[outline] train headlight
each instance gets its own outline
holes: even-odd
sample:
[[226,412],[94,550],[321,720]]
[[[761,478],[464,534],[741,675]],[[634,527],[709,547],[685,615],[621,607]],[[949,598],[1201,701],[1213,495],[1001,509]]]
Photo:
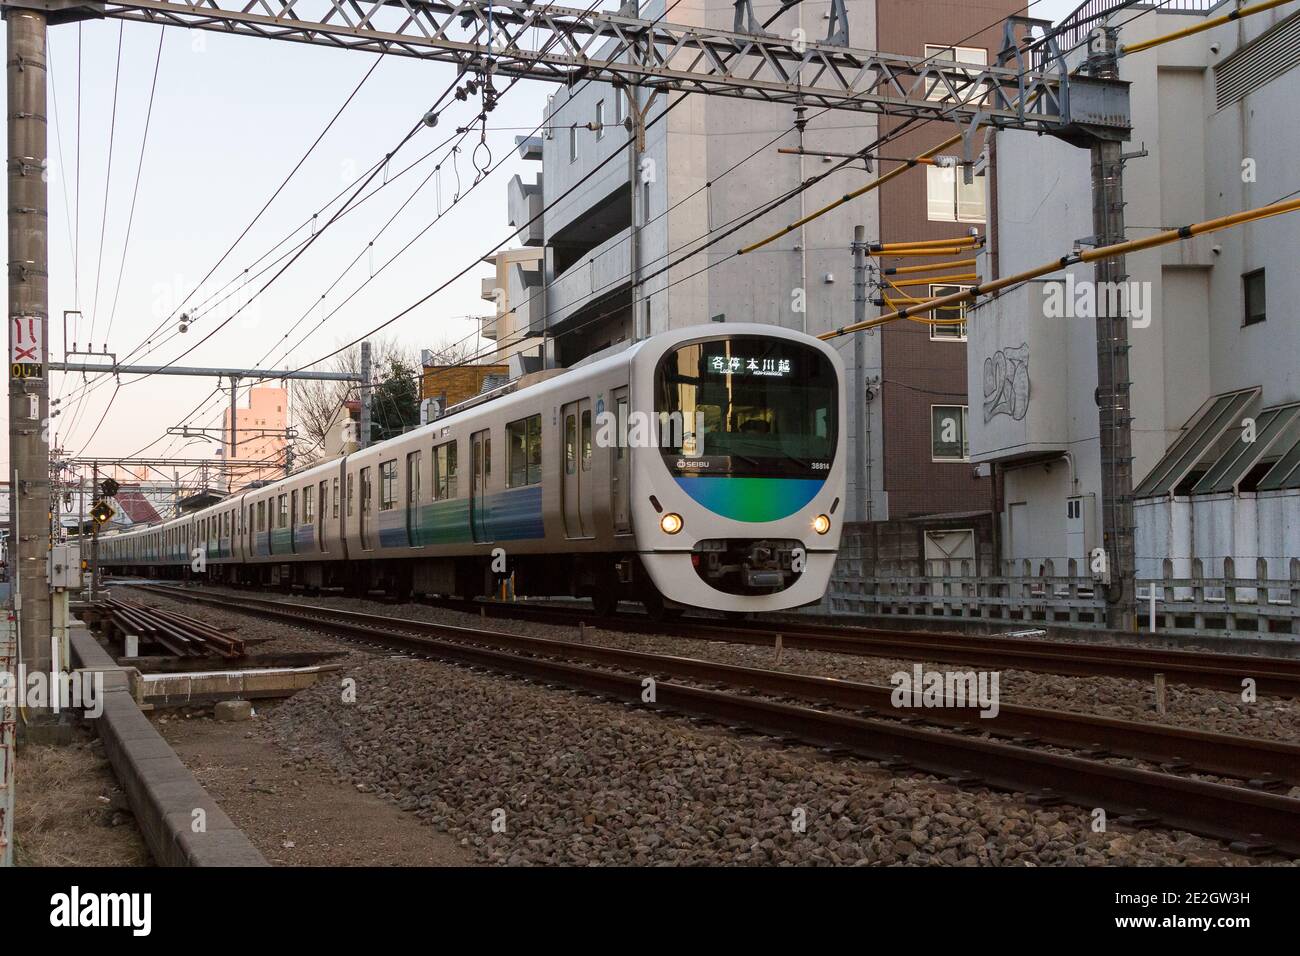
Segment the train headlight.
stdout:
[[666,533],[672,535],[676,534],[682,530],[684,523],[682,517],[676,513],[669,512],[663,515],[660,520],[661,529]]
[[813,521],[813,528],[819,535],[825,535],[830,530],[831,524],[830,518],[825,514],[818,514]]

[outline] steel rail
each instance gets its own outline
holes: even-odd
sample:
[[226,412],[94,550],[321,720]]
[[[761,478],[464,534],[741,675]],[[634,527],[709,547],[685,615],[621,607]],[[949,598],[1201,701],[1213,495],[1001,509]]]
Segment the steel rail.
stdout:
[[[723,721],[737,722],[778,734],[794,734],[804,741],[904,763],[934,773],[953,774],[967,783],[975,780],[1004,789],[1045,788],[1089,807],[1111,800],[1124,811],[1150,818],[1154,813],[1166,825],[1237,841],[1245,833],[1252,837],[1242,845],[1272,844],[1286,852],[1300,852],[1300,799],[1067,756],[1022,746],[923,729],[894,722],[735,695],[737,689],[811,697],[859,707],[865,699],[880,705],[891,691],[832,679],[459,627],[265,599],[193,593],[181,589],[150,587],[156,593],[182,594],[197,602],[261,614],[406,651],[492,667],[638,702],[645,687],[645,677],[668,672],[671,676],[733,683],[730,693],[656,682],[656,702]],[[1206,760],[1237,761],[1238,770],[1248,758],[1228,755],[1234,747],[1240,751],[1262,744],[1259,750],[1278,756],[1277,766],[1294,775],[1299,747],[1279,742],[1145,726],[1102,718],[1102,726],[1123,742],[1125,730],[1134,729],[1136,747],[1161,746],[1155,743],[1164,729],[1174,732],[1165,739],[1188,745],[1188,751],[1206,755]],[[589,660],[632,670],[631,676],[579,667],[549,655]],[[1035,708],[1003,708],[1014,720],[1033,721]],[[1245,813],[1245,830],[1216,813]],[[953,710],[937,718],[962,720]],[[1194,741],[1206,744],[1205,751],[1189,749]],[[1069,720],[1036,729],[1069,726]],[[663,699],[663,688],[670,688],[672,697]],[[1095,768],[1095,779],[1089,782],[1089,770]]]
[[441,600],[434,603],[447,608],[522,618],[594,622],[611,629],[670,635],[720,642],[770,645],[779,633],[785,647],[859,656],[880,657],[1027,670],[1077,676],[1104,676],[1148,681],[1161,672],[1169,682],[1212,689],[1240,692],[1246,679],[1254,680],[1257,693],[1300,698],[1300,659],[1108,645],[1099,645],[1007,637],[959,636],[922,632],[898,632],[856,627],[777,621],[743,625],[690,618],[656,622],[647,618],[620,615],[599,619],[589,610],[549,606]]

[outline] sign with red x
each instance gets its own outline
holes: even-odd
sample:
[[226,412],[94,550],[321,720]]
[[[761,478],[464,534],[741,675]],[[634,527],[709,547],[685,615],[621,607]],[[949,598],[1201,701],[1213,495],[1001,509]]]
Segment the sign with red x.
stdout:
[[11,317],[10,352],[11,375],[19,377],[42,377],[44,369],[45,357],[43,332],[44,318],[37,316],[29,316],[23,315]]

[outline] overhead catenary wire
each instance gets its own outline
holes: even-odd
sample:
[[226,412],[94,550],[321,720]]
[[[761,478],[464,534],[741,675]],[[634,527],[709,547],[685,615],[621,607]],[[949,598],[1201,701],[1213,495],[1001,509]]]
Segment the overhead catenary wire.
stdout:
[[933,157],[944,149],[961,141],[963,134],[958,133],[861,187],[804,216],[767,237],[743,247],[737,252],[741,256],[757,250],[845,204],[882,186],[918,165],[920,160]]
[[[460,201],[463,199],[487,178],[489,174],[505,162],[507,157],[503,156],[501,160],[496,164],[491,167],[486,173],[480,170],[480,175],[476,177],[475,181],[466,192],[462,194],[460,191],[459,185],[458,186],[456,194],[452,204],[445,209],[440,208],[438,217],[426,226],[417,236],[410,241],[401,249],[397,255],[400,255],[410,248],[417,239],[421,236],[440,218]],[[481,119],[485,119],[487,114],[491,107],[489,107],[485,102],[484,108],[480,112],[477,117],[471,120],[462,127],[458,128],[458,133],[462,139],[471,127]],[[440,105],[442,101],[451,91],[459,80],[460,76],[463,76],[463,69],[462,71],[453,82],[452,87],[445,91],[443,95],[439,97],[438,101],[434,105],[434,110]],[[515,76],[501,93],[496,95],[496,100],[499,100],[501,96],[505,95],[521,78],[520,76]],[[186,420],[187,420],[197,414],[201,414],[201,410],[206,403],[212,399],[210,398],[202,402],[190,413],[186,416]],[[545,51],[547,49],[557,41],[559,37],[553,37],[539,53],[538,56],[542,55]],[[319,328],[322,323],[327,319],[338,311],[338,306],[337,308],[322,319],[314,328]],[[362,284],[361,288],[364,288],[371,281],[376,277],[378,273],[372,273],[370,277],[364,282]],[[373,248],[373,240],[370,241],[372,242],[362,249],[361,253],[359,253],[357,258],[359,259],[360,255],[364,255],[367,248]],[[539,123],[534,127],[533,132],[535,132],[539,129],[545,124],[546,120],[544,120],[540,123]],[[592,4],[590,5],[589,10],[595,8],[598,4],[600,0],[593,0]],[[387,261],[381,269],[385,268],[398,256],[394,256]],[[222,327],[231,320],[234,316],[232,315],[222,322]],[[250,381],[248,385],[245,388],[247,389],[252,387],[258,382],[254,381]],[[682,1],[680,0],[674,0],[674,3],[668,9],[670,10]],[[352,298],[360,289],[354,290],[353,294],[348,297],[344,304]],[[451,156],[453,160],[453,168],[455,168],[454,158],[456,150],[453,148]],[[393,218],[395,218],[395,214],[394,217],[390,218],[389,222],[385,224],[385,230],[387,227],[387,225],[391,224]],[[264,356],[262,360],[259,360],[259,365],[265,360],[266,356]],[[267,355],[274,351],[274,347],[268,351]],[[331,288],[336,285],[338,280],[331,284]],[[459,184],[459,175],[459,174],[457,169],[457,180]],[[308,313],[304,314],[303,318],[311,312],[309,308]],[[204,338],[210,338],[212,333],[208,333],[210,334]],[[314,234],[310,241],[314,241],[315,236]],[[201,341],[195,345],[201,345],[203,341]],[[390,153],[387,158],[391,158],[392,153]],[[291,354],[292,348],[286,355]],[[429,177],[425,177],[427,178],[423,182],[427,182]],[[244,304],[245,306],[249,303],[245,302]],[[429,113],[433,112],[432,108]],[[421,187],[417,187],[417,191]],[[413,194],[411,198],[414,198],[414,194]],[[237,314],[239,310],[236,310],[236,314]],[[292,347],[296,349],[296,345]],[[407,205],[404,202],[403,206]],[[341,279],[342,275],[338,278]],[[586,81],[589,83],[592,81]],[[356,260],[354,259],[354,265]],[[270,377],[275,377],[273,376],[267,376]],[[422,182],[421,186],[424,184]],[[337,213],[335,219],[338,215]],[[327,227],[329,224],[327,222]],[[289,263],[292,264],[292,261]],[[381,228],[381,232],[383,231]],[[345,272],[348,270],[344,270]],[[351,266],[347,267],[350,268]],[[436,173],[436,167],[435,170]],[[364,183],[363,186],[364,189]]]
[[[397,316],[395,316],[387,322],[378,327],[374,330],[366,334],[373,334],[385,325],[389,324],[390,322],[395,321],[403,315],[408,313],[424,301],[425,301],[434,294],[442,288],[446,286],[445,285],[441,286],[428,296],[423,299]],[[331,353],[318,359],[306,366],[303,366],[303,368],[309,367],[313,364],[317,364],[321,361],[323,361],[328,358],[338,354],[340,352],[354,344],[361,339],[357,339],[345,345]],[[796,195],[803,190],[801,188],[791,192],[790,194],[784,197],[780,197],[776,200],[774,205],[778,205],[782,202],[791,197],[789,196]],[[896,134],[902,130],[891,131],[891,134]],[[765,209],[761,210],[759,214],[762,214],[769,210]],[[721,262],[711,264],[708,268],[710,268],[714,265],[721,264]],[[459,278],[459,274],[452,279]],[[672,6],[676,6],[675,2]],[[669,266],[677,264],[673,263]],[[826,113],[826,110],[821,111]],[[732,257],[728,257],[729,260]],[[726,261],[725,259],[720,261]],[[366,336],[362,336],[363,339]],[[938,148],[943,148],[942,146]],[[676,261],[681,261],[680,259]],[[1030,4],[1031,6],[1034,4]],[[1037,2],[1037,0],[1034,1]]]
[[115,319],[125,267],[127,261],[141,179],[147,147],[163,47],[166,29],[160,26],[158,43],[138,161],[117,279],[112,304],[110,308],[108,327],[105,332],[105,341],[109,337]]
[[[302,166],[373,73],[386,54],[381,53],[323,129],[289,173],[253,218],[193,291],[180,300],[175,309],[129,353],[118,362],[124,362],[128,360],[161,329],[171,322],[184,304],[209,278],[253,227]],[[105,412],[100,421],[101,426],[118,393],[119,389],[115,387],[114,391],[108,402]],[[82,446],[88,445],[98,431],[98,425]],[[76,420],[68,429],[70,435]],[[178,356],[173,362],[182,356]]]
[[[339,218],[341,213],[350,207],[358,194],[363,191],[376,174],[397,151],[403,145],[418,131],[420,127],[426,123],[426,118],[431,115],[436,115],[434,112],[441,104],[444,99],[455,89],[460,77],[464,75],[463,68],[457,75],[453,82],[435,102],[432,108],[424,114],[420,122],[415,125],[411,131],[398,147],[387,154],[384,163],[378,164],[370,173],[358,189],[348,201],[341,210],[337,211],[320,231],[314,232],[310,239],[290,258],[289,262],[274,275],[258,292],[254,294],[254,298],[277,278],[285,272],[293,263],[316,239],[321,234],[334,222]],[[209,339],[218,331],[225,326],[245,307],[250,303],[251,299],[242,304],[233,314],[225,318],[217,327],[180,355],[173,358],[166,364],[169,365],[179,360]],[[200,412],[204,405],[211,400],[211,395],[208,399],[203,401],[191,412],[186,417],[183,421],[187,420]],[[667,9],[670,10],[681,2],[681,0],[674,0],[673,4]],[[521,77],[515,77],[511,82],[507,88],[511,87]],[[592,10],[598,5],[599,0],[593,0],[591,7]],[[548,42],[548,46],[558,40],[558,35]],[[149,443],[151,445],[165,436],[159,436],[159,438],[154,440]],[[140,381],[150,376],[146,375],[133,381]],[[487,108],[485,105],[485,108],[481,116],[486,114]],[[543,124],[540,122],[536,128],[540,129]],[[478,182],[485,177],[480,177],[480,180],[476,181],[474,185],[478,185]],[[466,125],[472,125],[476,120]]]

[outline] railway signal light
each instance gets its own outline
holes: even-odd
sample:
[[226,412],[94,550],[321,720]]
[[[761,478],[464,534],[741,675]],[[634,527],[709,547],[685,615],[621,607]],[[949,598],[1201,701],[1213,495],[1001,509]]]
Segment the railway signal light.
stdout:
[[114,497],[120,489],[119,483],[114,479],[110,477],[104,479],[101,483],[101,489],[104,497]]
[[95,522],[99,525],[105,524],[115,515],[115,511],[106,502],[100,501],[91,509],[91,515]]

